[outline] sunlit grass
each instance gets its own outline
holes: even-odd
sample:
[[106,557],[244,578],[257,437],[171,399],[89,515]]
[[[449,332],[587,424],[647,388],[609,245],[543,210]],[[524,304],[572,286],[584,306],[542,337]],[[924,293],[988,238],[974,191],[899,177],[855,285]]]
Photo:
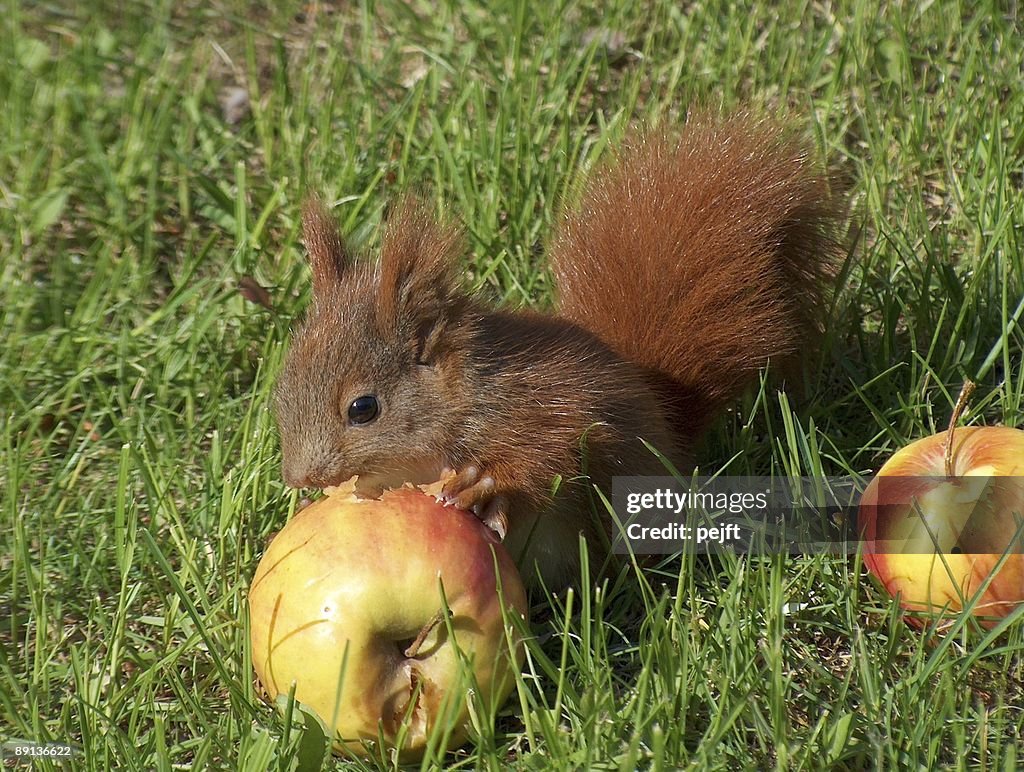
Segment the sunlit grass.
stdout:
[[[244,594],[268,535],[283,526],[297,500],[282,484],[268,395],[292,324],[309,298],[298,238],[298,203],[309,190],[328,198],[353,245],[371,252],[386,205],[413,186],[465,225],[467,271],[483,294],[511,305],[550,305],[543,245],[562,202],[602,150],[636,122],[677,123],[693,103],[730,106],[750,99],[801,120],[852,185],[852,257],[840,279],[826,339],[802,386],[757,388],[720,421],[700,454],[704,473],[869,476],[896,447],[944,427],[963,379],[980,383],[966,421],[1020,426],[1024,418],[1021,317],[1024,312],[1024,101],[1021,22],[1000,4],[955,5],[631,3],[357,3],[276,3],[271,11],[236,3],[8,4],[0,24],[0,385],[3,525],[0,529],[0,738],[75,743],[86,769],[292,769],[320,765],[306,732],[257,699],[247,654]],[[570,595],[536,596],[525,673],[491,736],[443,759],[461,767],[543,769],[1015,767],[1024,728],[1020,618],[994,638],[967,624],[939,646],[904,625],[853,557],[725,557],[669,562],[663,572],[622,572]],[[246,300],[236,289],[245,276],[270,289],[273,311]],[[230,88],[243,89],[249,111],[229,117],[226,99]]]

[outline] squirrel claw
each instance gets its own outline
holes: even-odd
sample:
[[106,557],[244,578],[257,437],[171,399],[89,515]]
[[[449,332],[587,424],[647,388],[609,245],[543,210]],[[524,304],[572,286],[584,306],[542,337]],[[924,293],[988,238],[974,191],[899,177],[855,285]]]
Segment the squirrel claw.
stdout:
[[482,476],[479,468],[474,465],[467,465],[447,481],[437,499],[442,504],[470,511],[474,514],[503,540],[508,530],[508,502],[506,497],[497,494],[495,480],[489,476]]
[[479,468],[473,465],[468,465],[445,483],[439,498],[441,503],[467,510],[471,510],[480,505],[487,505],[495,497],[495,480],[489,476],[481,476]]
[[496,534],[500,541],[504,541],[508,528],[508,500],[503,496],[497,495],[489,503],[483,506],[479,505],[472,510],[482,522]]

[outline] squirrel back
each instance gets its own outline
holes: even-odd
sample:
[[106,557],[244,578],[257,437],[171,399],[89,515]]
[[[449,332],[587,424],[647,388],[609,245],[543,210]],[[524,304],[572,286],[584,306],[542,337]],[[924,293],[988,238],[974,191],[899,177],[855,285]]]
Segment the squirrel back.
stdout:
[[648,132],[618,149],[612,160],[590,175],[579,205],[565,214],[549,251],[558,290],[560,314],[596,334],[620,356],[648,370],[656,386],[665,396],[684,444],[693,441],[730,400],[735,399],[762,367],[800,352],[819,326],[824,288],[839,251],[835,233],[842,216],[841,199],[831,188],[833,181],[805,142],[782,124],[741,113],[722,120],[702,115],[689,120],[680,137]]

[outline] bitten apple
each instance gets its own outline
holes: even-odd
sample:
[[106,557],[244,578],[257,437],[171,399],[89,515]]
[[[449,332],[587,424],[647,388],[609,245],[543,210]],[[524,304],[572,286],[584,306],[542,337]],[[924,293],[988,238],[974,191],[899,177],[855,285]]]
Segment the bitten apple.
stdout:
[[[253,660],[257,676],[270,696],[287,695],[294,683],[296,700],[311,708],[336,734],[336,746],[365,756],[364,741],[376,741],[380,735],[408,761],[419,757],[438,723],[451,748],[465,741],[470,726],[467,703],[457,699],[473,687],[487,703],[506,699],[514,681],[512,669],[521,666],[521,646],[511,657],[501,599],[512,614],[526,615],[525,591],[514,563],[493,532],[470,513],[440,505],[433,496],[411,486],[386,492],[378,499],[357,499],[347,485],[299,512],[272,541],[257,569],[248,598]],[[470,680],[460,662],[463,654],[469,662]],[[451,641],[444,605],[450,610]],[[404,736],[399,734],[408,715]]]
[[973,608],[985,626],[990,626],[1024,602],[1024,556],[1019,531],[1024,515],[1024,431],[1003,427],[967,427],[921,439],[898,451],[886,462],[863,494],[859,510],[859,526],[864,538],[864,562],[891,595],[898,596],[904,609],[935,613],[945,608],[951,614],[959,611],[980,589],[1006,551],[1010,553]]

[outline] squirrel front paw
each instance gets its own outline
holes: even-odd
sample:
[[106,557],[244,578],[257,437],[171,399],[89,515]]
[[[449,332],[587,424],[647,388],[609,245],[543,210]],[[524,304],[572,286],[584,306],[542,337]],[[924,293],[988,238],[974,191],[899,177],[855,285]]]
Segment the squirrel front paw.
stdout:
[[450,476],[438,497],[438,501],[447,506],[454,506],[472,512],[504,541],[508,528],[508,498],[498,493],[495,481],[491,476],[481,474],[480,469],[474,465],[468,465],[457,471],[446,467],[441,477]]

